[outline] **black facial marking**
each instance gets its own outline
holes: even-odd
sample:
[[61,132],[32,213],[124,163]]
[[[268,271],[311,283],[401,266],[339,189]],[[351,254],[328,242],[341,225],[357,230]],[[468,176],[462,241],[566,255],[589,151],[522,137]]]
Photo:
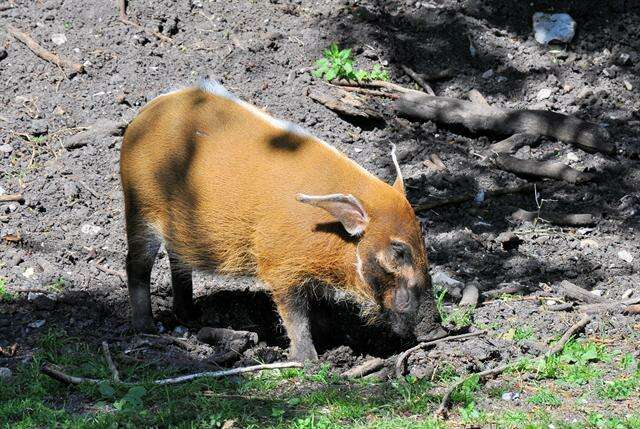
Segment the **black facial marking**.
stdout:
[[392,253],[393,251],[394,258],[399,264],[406,265],[411,265],[413,260],[413,256],[411,248],[405,243],[394,239],[391,243]]

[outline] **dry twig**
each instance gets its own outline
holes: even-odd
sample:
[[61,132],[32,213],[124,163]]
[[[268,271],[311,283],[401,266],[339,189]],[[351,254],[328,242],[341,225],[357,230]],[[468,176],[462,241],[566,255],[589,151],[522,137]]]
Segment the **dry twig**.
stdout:
[[[298,362],[281,362],[277,363],[249,366],[217,371],[212,371],[190,374],[176,377],[154,380],[149,384],[158,385],[169,385],[185,383],[200,378],[220,378],[250,372],[272,369],[295,368],[300,368],[304,366]],[[40,368],[42,373],[58,381],[68,384],[79,384],[83,383],[96,384],[103,384],[105,380],[82,377],[71,376],[61,371],[54,368],[46,363]],[[119,381],[118,384],[125,385],[139,385],[140,383]]]
[[58,66],[62,69],[66,69],[72,72],[71,74],[80,74],[85,72],[83,65],[74,62],[60,57],[59,56],[48,51],[40,45],[28,34],[9,24],[6,28],[9,33],[16,39],[24,44],[35,54],[39,57]]
[[13,202],[24,203],[24,199],[22,195],[23,194],[8,194],[4,195],[0,195],[0,202]]
[[579,171],[563,163],[550,161],[523,160],[506,154],[495,154],[490,158],[494,165],[503,170],[530,177],[547,178],[566,181],[572,183],[582,183],[592,179],[594,175]]
[[115,383],[120,382],[120,378],[118,370],[113,360],[110,352],[108,343],[106,341],[102,341],[102,347],[103,353],[108,366],[112,374],[112,378]]
[[363,363],[343,372],[341,375],[348,378],[357,378],[362,377],[383,367],[385,362],[384,359],[378,358],[371,358]]
[[424,79],[421,75],[417,73],[407,66],[402,64],[402,68],[406,74],[410,77],[417,83],[425,90],[427,94],[435,96],[435,93],[429,84]]
[[147,33],[156,37],[164,41],[169,43],[173,43],[173,39],[170,38],[161,33],[156,31],[150,30],[135,22],[129,19],[126,12],[126,8],[127,0],[119,0],[119,20],[123,23],[134,27],[143,29]]
[[[428,203],[420,204],[413,208],[418,212],[429,210],[438,207],[454,204],[458,204],[473,201],[477,193],[473,193],[451,198],[444,200],[436,201]],[[517,186],[510,188],[501,188],[485,191],[485,199],[487,198],[510,194],[526,192],[533,190],[533,184],[524,184],[526,185]]]

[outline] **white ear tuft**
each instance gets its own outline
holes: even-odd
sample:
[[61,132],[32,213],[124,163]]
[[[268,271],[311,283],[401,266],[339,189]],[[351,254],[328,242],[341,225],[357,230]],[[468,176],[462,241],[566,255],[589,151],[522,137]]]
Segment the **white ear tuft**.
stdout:
[[403,180],[402,174],[396,155],[396,145],[392,144],[391,156],[396,172],[396,178],[392,186],[397,190],[403,194],[405,194],[405,190]]
[[341,222],[345,229],[350,235],[357,236],[363,233],[369,221],[368,215],[359,200],[351,194],[333,194],[317,196],[313,196],[302,194],[297,194],[296,199],[301,202],[312,205],[323,209],[332,215],[337,221]]

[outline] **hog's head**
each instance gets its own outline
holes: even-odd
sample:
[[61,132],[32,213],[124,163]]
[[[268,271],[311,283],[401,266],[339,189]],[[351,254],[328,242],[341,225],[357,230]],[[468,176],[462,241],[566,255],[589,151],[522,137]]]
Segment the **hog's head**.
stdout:
[[353,195],[337,194],[318,196],[297,195],[299,201],[321,207],[333,215],[345,228],[348,233],[357,238],[356,257],[355,267],[359,285],[367,295],[375,301],[381,318],[390,324],[394,332],[405,337],[414,334],[421,340],[443,336],[445,332],[441,326],[433,294],[427,256],[421,226],[405,195],[403,180],[394,150],[392,156],[397,175],[394,185],[380,194],[368,198],[365,205]]

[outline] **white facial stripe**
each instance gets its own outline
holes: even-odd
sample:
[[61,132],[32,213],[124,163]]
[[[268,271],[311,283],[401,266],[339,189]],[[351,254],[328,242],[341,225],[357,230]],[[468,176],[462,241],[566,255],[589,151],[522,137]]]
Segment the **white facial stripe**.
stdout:
[[356,271],[361,282],[365,283],[363,272],[363,265],[362,260],[359,254],[359,244],[356,248]]

